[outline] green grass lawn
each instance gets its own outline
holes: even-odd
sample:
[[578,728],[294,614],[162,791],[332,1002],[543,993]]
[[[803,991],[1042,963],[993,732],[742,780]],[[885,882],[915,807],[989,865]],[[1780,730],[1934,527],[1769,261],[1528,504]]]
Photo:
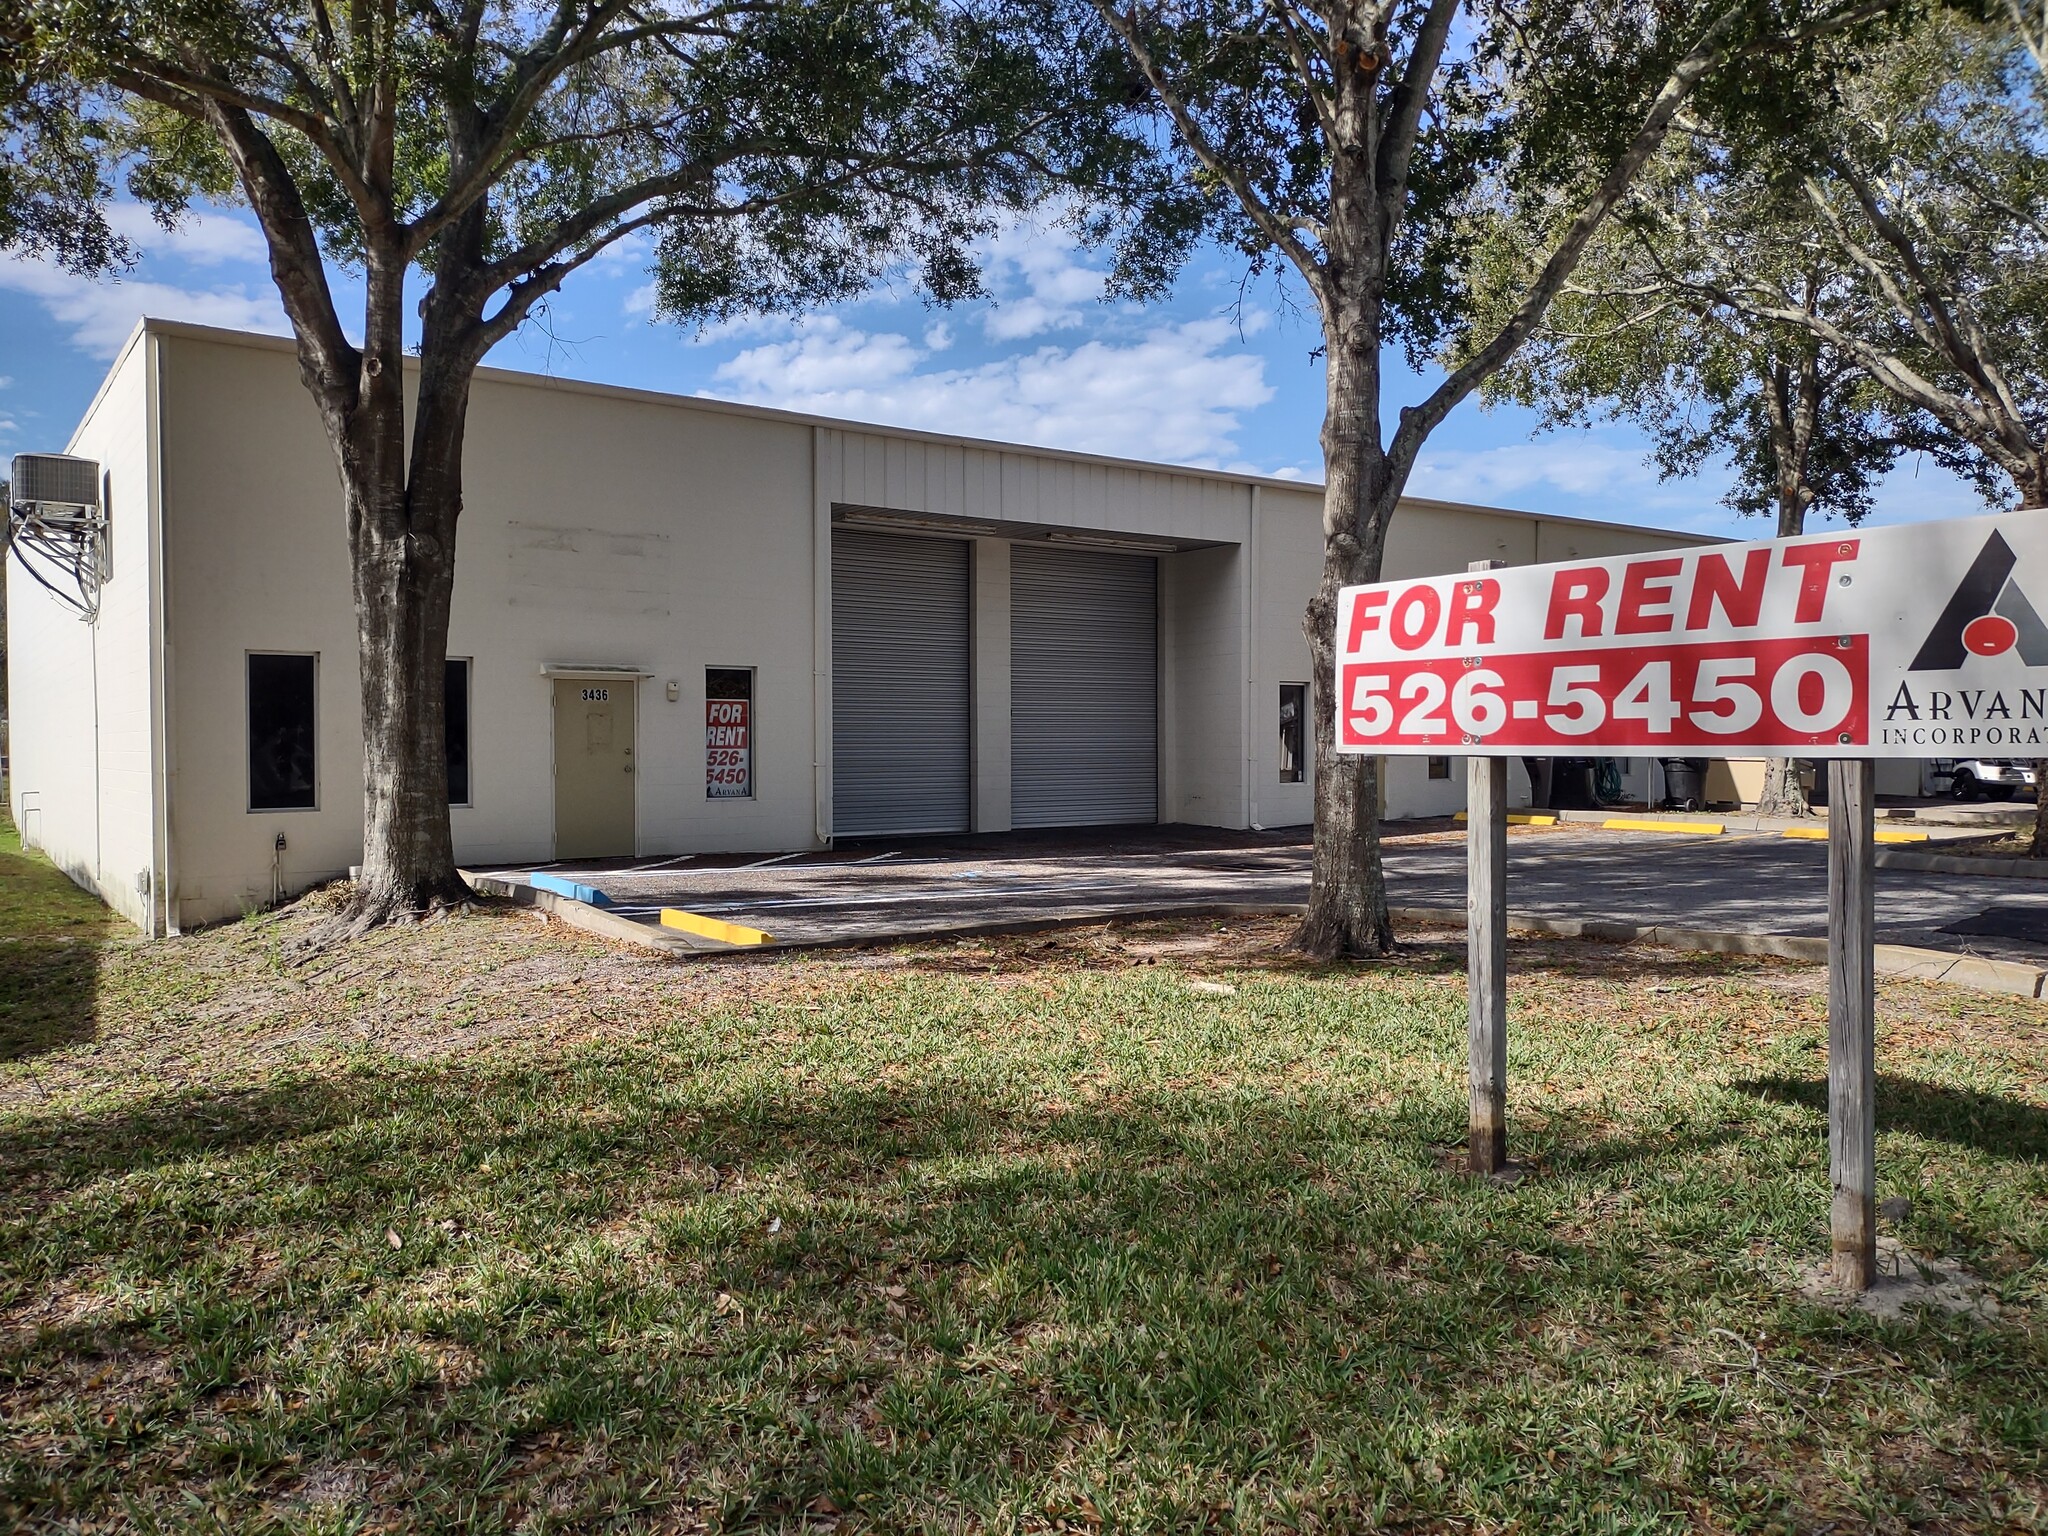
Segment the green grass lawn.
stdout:
[[[1463,1178],[1464,979],[1456,951],[1424,942],[1397,965],[1314,971],[1275,956],[1276,925],[1168,925],[834,957],[678,966],[501,913],[472,913],[294,962],[292,915],[159,945],[105,944],[67,1028],[0,1019],[0,1527],[33,1529],[607,1531],[2041,1530],[2048,1521],[2048,1103],[2040,1006],[1900,983],[1881,989],[1881,1192],[1913,1199],[1897,1235],[1987,1278],[2001,1314],[1884,1322],[1800,1300],[1796,1276],[1825,1253],[1824,995],[1812,970],[1558,942],[1516,947],[1510,1123],[1529,1176],[1511,1186]],[[18,938],[0,940],[10,1000],[34,995]]]

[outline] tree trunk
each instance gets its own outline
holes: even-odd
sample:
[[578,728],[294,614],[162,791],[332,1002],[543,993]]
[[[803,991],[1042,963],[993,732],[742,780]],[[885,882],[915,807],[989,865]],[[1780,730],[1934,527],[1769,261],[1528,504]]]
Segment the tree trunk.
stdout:
[[367,263],[367,330],[357,400],[340,433],[339,447],[357,621],[363,755],[363,862],[349,925],[355,931],[467,895],[454,862],[448,809],[445,719],[445,668],[454,571],[455,524],[460,509],[463,432],[472,364],[438,334],[424,337],[414,431],[408,444],[403,386],[402,259],[374,253]]
[[1766,759],[1764,779],[1757,811],[1763,815],[1811,818],[1814,813],[1800,780],[1797,759],[1780,757]]
[[1327,325],[1331,339],[1327,383],[1328,407],[1322,435],[1325,457],[1325,556],[1321,581],[1305,615],[1304,630],[1312,656],[1315,743],[1314,834],[1309,907],[1295,940],[1297,948],[1319,959],[1385,955],[1395,947],[1382,868],[1379,830],[1381,758],[1336,752],[1337,682],[1335,671],[1337,595],[1341,587],[1378,580],[1387,524],[1397,495],[1378,441],[1378,336],[1369,324]]
[[[452,520],[422,514],[414,497],[413,519],[420,527],[390,539],[372,527],[384,520],[367,518],[352,550],[358,630],[363,746],[363,861],[354,920],[364,926],[467,894],[454,865],[449,817],[445,725],[445,667],[453,571]],[[428,529],[434,523],[445,523],[446,537]]]
[[[1803,534],[1805,516],[1814,498],[1807,474],[1813,436],[1818,421],[1820,380],[1817,346],[1810,343],[1801,348],[1799,376],[1795,384],[1790,366],[1781,358],[1774,363],[1764,393],[1778,500],[1777,538],[1790,538]],[[1815,814],[1801,784],[1795,758],[1768,758],[1757,811],[1764,815],[1810,818]]]

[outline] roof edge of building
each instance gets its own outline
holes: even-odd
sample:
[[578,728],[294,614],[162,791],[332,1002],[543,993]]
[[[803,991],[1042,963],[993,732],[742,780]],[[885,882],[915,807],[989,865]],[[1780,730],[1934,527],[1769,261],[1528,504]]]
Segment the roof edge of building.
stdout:
[[[168,323],[142,317],[131,329],[111,360],[86,408],[68,435],[64,451],[67,455],[74,451],[80,438],[106,398],[131,356],[147,337],[161,332],[161,327]],[[222,334],[230,336],[240,334],[230,331]]]
[[[824,416],[709,397],[573,379],[486,365],[476,370],[479,378],[513,385],[700,410],[755,419],[963,448],[1197,479],[1247,487],[1320,494],[1322,482],[1128,458]],[[1730,542],[1722,537],[1654,526],[1461,502],[1403,494],[1401,504],[1405,507],[1524,519],[1559,525],[1656,534],[1687,545]],[[287,336],[146,316],[141,319],[101,385],[87,419],[134,344],[145,333],[274,351],[294,352],[296,343]],[[408,354],[404,366],[416,370],[418,361]]]

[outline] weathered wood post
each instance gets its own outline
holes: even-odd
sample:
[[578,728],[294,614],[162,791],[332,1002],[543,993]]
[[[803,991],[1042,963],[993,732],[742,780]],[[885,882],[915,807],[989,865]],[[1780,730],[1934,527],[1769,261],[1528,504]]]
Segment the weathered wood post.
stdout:
[[[1469,1171],[1476,1176],[1499,1173],[1506,1164],[1505,1102],[1506,1086],[1506,758],[1495,756],[1467,757],[1467,881],[1470,1110],[1469,1115]],[[1505,561],[1475,561],[1468,569],[1479,572],[1500,567]]]
[[1829,763],[1829,1053],[1828,1088],[1830,1148],[1832,1277],[1837,1285],[1858,1290],[1868,1288],[1875,1278],[1874,1077],[1874,761],[1850,758]]

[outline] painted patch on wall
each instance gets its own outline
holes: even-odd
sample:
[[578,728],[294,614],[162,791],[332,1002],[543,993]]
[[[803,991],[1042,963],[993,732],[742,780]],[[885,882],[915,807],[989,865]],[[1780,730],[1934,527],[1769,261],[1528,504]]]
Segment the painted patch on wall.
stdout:
[[672,542],[667,535],[517,522],[507,522],[511,606],[566,611],[598,611],[618,615],[667,616],[671,610],[670,555]]

